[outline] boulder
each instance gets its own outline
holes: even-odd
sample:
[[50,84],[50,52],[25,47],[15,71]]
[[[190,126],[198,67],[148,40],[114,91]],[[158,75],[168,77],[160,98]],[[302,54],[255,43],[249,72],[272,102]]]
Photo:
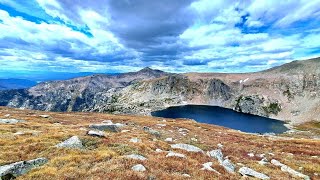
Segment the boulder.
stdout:
[[146,169],[142,164],[138,164],[134,166],[131,168],[134,172],[135,171],[141,172],[146,171]]
[[110,120],[105,120],[101,122],[104,124],[112,124],[114,123]]
[[160,132],[157,131],[149,127],[145,126],[144,128],[143,126],[143,130],[148,133],[157,137],[160,137],[161,136]]
[[214,172],[218,174],[220,174],[220,173],[211,167],[213,163],[212,162],[208,162],[201,165],[204,167],[200,170],[206,170]]
[[173,152],[169,152],[166,156],[167,157],[174,157],[185,158],[185,155],[183,154]]
[[173,140],[173,138],[166,138],[165,141],[168,142],[172,142]]
[[221,150],[222,149],[218,149],[214,150],[207,152],[207,155],[210,157],[214,158],[218,160],[220,164],[223,162],[223,154]]
[[91,130],[86,133],[91,136],[101,137],[105,137],[105,135],[103,131],[99,131]]
[[171,144],[171,148],[178,149],[187,150],[185,151],[192,152],[202,152],[204,151],[199,148],[195,146],[187,144],[173,144],[172,146]]
[[265,180],[270,179],[267,175],[257,172],[254,170],[250,168],[246,167],[242,167],[239,169],[239,173],[243,175],[251,176],[256,178]]
[[142,161],[146,160],[148,159],[143,156],[136,154],[132,154],[130,155],[126,155],[125,157],[129,159],[141,160]]
[[25,122],[24,120],[10,119],[0,119],[0,123],[5,124],[13,124]]
[[276,166],[280,167],[283,172],[287,172],[292,175],[298,177],[303,178],[305,180],[310,180],[310,177],[299,172],[298,172],[284,164],[283,164],[280,162],[274,159],[272,159],[271,162],[273,164]]
[[0,180],[3,179],[3,180],[8,179],[14,179],[17,177],[27,173],[28,172],[34,168],[41,166],[47,163],[49,161],[45,158],[39,158],[35,159],[27,161],[22,161],[6,165],[2,166],[0,166]]
[[39,115],[39,117],[45,118],[49,118],[51,116],[49,115]]
[[60,143],[56,145],[56,147],[63,148],[70,148],[79,149],[83,149],[84,147],[81,141],[78,136],[74,136],[68,139],[63,142]]
[[89,125],[89,128],[96,129],[102,131],[118,132],[120,132],[122,127],[125,125],[118,123],[114,124],[93,124]]

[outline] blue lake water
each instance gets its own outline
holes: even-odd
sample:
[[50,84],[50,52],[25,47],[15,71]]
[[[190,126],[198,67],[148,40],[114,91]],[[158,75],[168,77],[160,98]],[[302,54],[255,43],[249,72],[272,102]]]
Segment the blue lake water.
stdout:
[[193,105],[186,105],[184,106],[180,106],[170,107],[166,109],[158,111],[152,112],[152,116],[158,117],[171,118],[187,118],[196,120],[197,122],[217,125],[226,127],[238,130],[245,132],[256,133],[275,133],[277,134],[282,133],[288,130],[284,125],[284,122],[268,118],[247,114],[241,113],[228,109],[215,106]]

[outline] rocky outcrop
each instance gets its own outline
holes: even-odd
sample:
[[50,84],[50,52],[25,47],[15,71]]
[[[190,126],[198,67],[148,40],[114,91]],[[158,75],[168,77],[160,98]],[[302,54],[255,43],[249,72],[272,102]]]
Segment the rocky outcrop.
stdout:
[[0,167],[0,180],[14,179],[17,177],[27,173],[28,172],[34,168],[41,166],[47,163],[49,161],[45,158],[38,158],[36,159],[35,159],[27,161],[22,161],[7,165],[1,166]]

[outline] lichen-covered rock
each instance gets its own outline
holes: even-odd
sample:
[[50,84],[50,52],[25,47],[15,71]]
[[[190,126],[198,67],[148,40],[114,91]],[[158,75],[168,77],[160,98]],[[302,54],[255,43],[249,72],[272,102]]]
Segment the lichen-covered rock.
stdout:
[[202,152],[204,151],[199,148],[195,146],[187,144],[173,144],[172,146],[171,144],[171,148],[178,149],[187,150],[185,151],[192,152]]
[[79,149],[83,149],[84,147],[81,141],[78,136],[74,136],[68,139],[63,142],[60,143],[56,145],[56,147],[63,148],[70,148]]
[[299,172],[298,172],[284,164],[283,164],[280,162],[274,159],[272,159],[271,162],[273,164],[276,166],[280,167],[282,171],[287,172],[294,176],[302,178],[305,180],[310,180],[310,177]]
[[13,179],[24,174],[25,174],[34,168],[41,166],[48,162],[49,161],[45,158],[38,158],[36,159],[35,159],[27,161],[22,161],[6,165],[2,166],[0,166],[0,180],[11,179]]
[[239,169],[239,173],[243,175],[251,176],[259,179],[266,180],[270,179],[267,175],[260,173],[250,168],[246,167],[242,167]]

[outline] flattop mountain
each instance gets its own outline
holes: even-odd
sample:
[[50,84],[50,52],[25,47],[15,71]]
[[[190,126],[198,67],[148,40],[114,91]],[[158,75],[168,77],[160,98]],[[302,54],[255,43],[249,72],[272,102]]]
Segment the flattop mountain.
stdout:
[[145,68],[137,72],[133,72],[114,75],[108,75],[100,74],[76,78],[68,80],[44,82],[28,89],[0,91],[0,105],[4,106],[27,109],[50,111],[72,111],[103,112],[119,114],[144,114],[149,115],[151,111],[163,109],[169,106],[191,104],[198,104],[219,106],[236,110],[236,111],[274,118],[295,123],[315,120],[320,122],[320,58],[310,59],[311,60],[296,61],[266,70],[261,72],[236,74],[228,73],[192,73],[174,74],[148,68]]

